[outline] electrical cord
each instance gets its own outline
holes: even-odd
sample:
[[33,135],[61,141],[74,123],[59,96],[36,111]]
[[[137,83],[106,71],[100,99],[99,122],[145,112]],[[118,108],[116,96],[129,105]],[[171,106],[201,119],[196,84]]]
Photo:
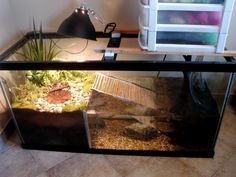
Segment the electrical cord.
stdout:
[[[52,41],[57,48],[64,52],[71,54],[79,54],[85,51],[88,45],[88,41],[87,39],[86,44],[84,48],[80,51],[76,52],[72,52],[62,48],[59,46],[57,44],[58,40],[56,43],[53,39]],[[115,29],[116,27],[116,23],[112,22],[113,23],[109,23],[105,26],[104,33],[108,33],[108,34],[112,33]]]
[[[57,44],[59,40],[56,42],[53,40],[52,41],[57,48],[64,52],[71,54],[79,54],[85,51],[88,45],[88,41],[87,39],[86,44],[84,48],[80,51],[76,52],[72,52],[62,48],[59,46]],[[116,27],[116,23],[112,22],[113,23],[109,23],[105,26],[104,31],[104,33],[108,33],[108,34],[112,33],[115,29]]]
[[[190,94],[193,100],[197,105],[201,105],[202,104],[200,99],[195,90],[196,87],[198,87],[198,89],[203,90],[205,89],[205,80],[202,75],[202,72],[196,73],[198,72],[190,72],[189,76],[188,80],[189,78],[189,86]],[[197,56],[196,59],[196,61],[203,61],[204,57],[202,56]]]
[[[164,61],[165,61],[167,55],[164,55],[163,59],[161,60]],[[160,72],[159,70],[156,77],[159,78]]]
[[88,45],[88,39],[86,42],[85,47],[81,50],[77,52],[72,52],[62,48],[59,46],[57,44],[58,40],[56,43],[53,39],[52,41],[57,48],[64,52],[71,54],[79,54],[85,51]]

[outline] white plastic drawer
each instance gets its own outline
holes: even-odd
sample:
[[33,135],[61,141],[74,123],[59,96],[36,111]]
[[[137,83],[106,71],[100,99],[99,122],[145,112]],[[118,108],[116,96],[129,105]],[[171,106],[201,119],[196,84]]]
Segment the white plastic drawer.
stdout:
[[[154,31],[158,29],[156,28],[157,24],[176,24],[197,25],[209,25],[220,26],[221,24],[223,14],[221,5],[209,5],[208,4],[207,9],[204,4],[200,5],[191,5],[189,6],[185,4],[186,7],[182,6],[177,8],[178,9],[182,8],[183,9],[189,9],[187,10],[173,10],[171,4],[162,6],[162,5],[158,6],[159,10],[152,10],[148,5],[144,5],[140,2],[140,11],[141,13],[139,17],[139,21],[140,25],[146,27],[150,30]],[[181,5],[179,4],[174,4],[177,5]],[[171,10],[166,10],[166,9],[170,9]]]
[[[226,1],[222,0],[158,0],[159,3],[194,3],[209,4],[222,4]],[[140,0],[142,4],[147,5],[151,4],[150,3],[150,0]],[[156,0],[155,0],[156,2],[158,1]]]
[[156,37],[156,43],[161,44],[180,44],[199,45],[212,45],[216,46],[217,45],[218,35],[217,33],[209,33],[185,32],[157,32]]
[[[219,26],[221,23],[222,16],[222,12],[203,11],[158,11],[158,15],[157,22],[159,24],[182,24],[201,25],[214,25]],[[145,15],[145,19],[143,19],[143,22],[147,21],[146,18],[148,19],[148,15],[147,13],[143,15]]]
[[141,47],[150,51],[166,50],[177,51],[188,50],[195,51],[216,52],[223,52],[231,18],[233,5],[235,0],[139,0],[141,12],[139,19],[140,29],[140,33],[139,42]]
[[149,5],[149,0],[140,0],[141,4],[145,5]]
[[148,30],[142,29],[140,29],[139,36],[138,40],[139,42],[140,47],[144,49],[147,49],[148,43]]
[[140,25],[147,27],[149,26],[149,10],[151,9],[147,8],[144,8],[146,7],[141,5],[140,7],[141,9],[141,13],[139,17],[139,21]]

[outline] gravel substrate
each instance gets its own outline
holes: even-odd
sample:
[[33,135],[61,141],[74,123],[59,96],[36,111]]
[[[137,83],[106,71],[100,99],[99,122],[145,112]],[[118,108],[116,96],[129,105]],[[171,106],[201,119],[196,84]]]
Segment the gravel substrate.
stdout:
[[[167,136],[165,134],[161,134],[155,138],[147,141],[135,139],[125,136],[123,132],[125,127],[135,122],[136,121],[128,120],[110,120],[106,119],[105,122],[105,128],[96,129],[94,128],[90,129],[92,148],[101,149],[125,150],[151,150],[168,151],[172,151],[181,150],[184,148],[178,145],[174,145],[170,143],[171,139]],[[163,124],[163,128],[165,128],[165,124]]]
[[[53,88],[45,97],[39,98],[36,100],[35,104],[37,111],[42,112],[60,113],[63,111],[63,107],[67,105],[79,105],[84,102],[88,102],[89,98],[89,94],[83,92],[83,83],[77,82],[79,83],[68,82],[66,87],[62,87],[62,89],[55,89],[55,87],[53,91]],[[58,87],[60,88],[60,86],[56,86]]]

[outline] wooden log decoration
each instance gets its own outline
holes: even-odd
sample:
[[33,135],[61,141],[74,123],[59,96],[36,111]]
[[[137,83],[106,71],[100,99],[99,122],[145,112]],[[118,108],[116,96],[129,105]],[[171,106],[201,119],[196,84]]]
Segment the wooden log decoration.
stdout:
[[227,50],[222,53],[218,53],[202,52],[178,52],[160,51],[149,51],[143,50],[139,48],[98,48],[94,50],[99,53],[108,53],[125,54],[132,54],[149,55],[184,55],[201,56],[213,56],[218,57],[216,56],[229,57],[236,57],[236,50]]

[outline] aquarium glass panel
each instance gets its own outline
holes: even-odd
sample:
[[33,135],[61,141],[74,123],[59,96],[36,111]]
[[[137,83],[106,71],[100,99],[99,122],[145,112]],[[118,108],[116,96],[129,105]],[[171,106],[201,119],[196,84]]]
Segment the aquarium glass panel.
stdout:
[[96,76],[95,72],[83,71],[57,70],[28,70],[26,71],[12,71],[5,74],[7,80],[12,79],[12,83],[10,84],[11,96],[11,107],[23,138],[23,143],[30,144],[53,145],[64,145],[78,147],[87,147],[88,145],[87,137],[85,128],[84,113],[86,111],[90,96],[92,87]]
[[[203,152],[213,150],[215,142],[224,109],[226,92],[229,83],[230,73],[216,72],[192,72],[170,71],[102,71],[74,70],[25,70],[23,71],[0,71],[1,77],[6,84],[8,98],[13,117],[16,121],[16,123],[23,144],[32,145],[63,146],[69,148],[88,150],[90,148],[97,150],[131,150],[169,152]],[[191,61],[225,61],[220,57],[216,58],[194,56]],[[157,60],[174,61],[184,61],[183,56],[170,56],[164,57],[159,56]],[[131,59],[136,56],[125,54],[121,56],[120,60]]]
[[[89,128],[89,134],[90,146],[95,149],[130,150],[145,150],[168,151],[193,151],[206,150],[212,147],[220,118],[220,113],[222,110],[223,99],[217,99],[226,93],[227,81],[222,83],[222,87],[218,88],[218,84],[221,79],[230,77],[224,73],[219,73],[218,77],[212,77],[214,73],[204,72],[190,72],[186,73],[178,72],[145,72],[147,73],[132,72],[128,73],[124,72],[111,72],[102,73],[98,72],[92,89],[87,109],[87,116]],[[188,77],[184,79],[184,74]]]

